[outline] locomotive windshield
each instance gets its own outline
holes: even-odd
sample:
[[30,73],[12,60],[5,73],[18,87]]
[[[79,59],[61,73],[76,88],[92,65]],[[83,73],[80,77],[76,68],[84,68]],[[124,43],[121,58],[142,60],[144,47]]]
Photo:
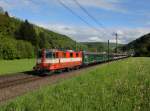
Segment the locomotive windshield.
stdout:
[[46,51],[46,58],[54,58],[55,57],[54,53],[50,51]]
[[46,51],[46,58],[53,58],[53,53],[48,51]]
[[43,50],[39,50],[37,56],[37,58],[42,58],[44,54],[46,57],[47,58],[54,58],[54,53],[48,50],[47,50],[43,52],[41,51]]

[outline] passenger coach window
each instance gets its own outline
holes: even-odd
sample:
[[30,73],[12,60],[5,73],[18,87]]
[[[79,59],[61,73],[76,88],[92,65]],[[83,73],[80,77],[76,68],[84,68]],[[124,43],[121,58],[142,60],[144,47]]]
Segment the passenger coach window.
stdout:
[[51,52],[46,52],[46,58],[53,58],[53,53]]

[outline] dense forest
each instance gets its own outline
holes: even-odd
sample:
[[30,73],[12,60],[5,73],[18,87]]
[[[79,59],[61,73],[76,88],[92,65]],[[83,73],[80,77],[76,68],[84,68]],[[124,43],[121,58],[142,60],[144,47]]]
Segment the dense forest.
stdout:
[[150,33],[148,34],[147,34],[133,41],[126,45],[122,48],[124,51],[133,51],[136,57],[137,56],[146,56],[150,57]]
[[8,12],[4,12],[4,11],[0,6],[0,59],[16,59],[27,58],[31,58],[35,57],[37,50],[43,48],[50,48],[69,49],[73,49],[82,50],[87,48],[86,46],[81,44],[74,41],[68,37],[64,35],[59,34],[44,28],[32,24],[27,20],[24,21],[13,17],[10,17]]

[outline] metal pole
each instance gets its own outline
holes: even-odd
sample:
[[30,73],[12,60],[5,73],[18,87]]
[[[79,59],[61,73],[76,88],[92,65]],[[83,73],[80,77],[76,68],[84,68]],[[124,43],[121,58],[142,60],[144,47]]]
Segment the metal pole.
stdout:
[[108,62],[109,60],[110,50],[109,45],[110,47],[109,39],[108,42]]
[[116,38],[116,51],[114,52],[118,53],[118,34],[117,33],[115,34]]

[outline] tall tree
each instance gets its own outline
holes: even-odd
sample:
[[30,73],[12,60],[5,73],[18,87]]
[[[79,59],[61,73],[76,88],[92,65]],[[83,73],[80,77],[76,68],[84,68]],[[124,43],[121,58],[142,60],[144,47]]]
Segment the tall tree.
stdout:
[[20,27],[18,32],[17,33],[17,39],[24,40],[31,42],[32,44],[33,45],[37,47],[38,43],[38,40],[37,35],[35,31],[34,26],[27,21],[29,20],[24,20],[26,21],[22,23]]
[[40,32],[39,37],[39,47],[42,48],[47,48],[45,47],[46,45],[46,37],[44,33],[42,32]]
[[9,14],[6,10],[5,14],[8,18],[9,16]]

